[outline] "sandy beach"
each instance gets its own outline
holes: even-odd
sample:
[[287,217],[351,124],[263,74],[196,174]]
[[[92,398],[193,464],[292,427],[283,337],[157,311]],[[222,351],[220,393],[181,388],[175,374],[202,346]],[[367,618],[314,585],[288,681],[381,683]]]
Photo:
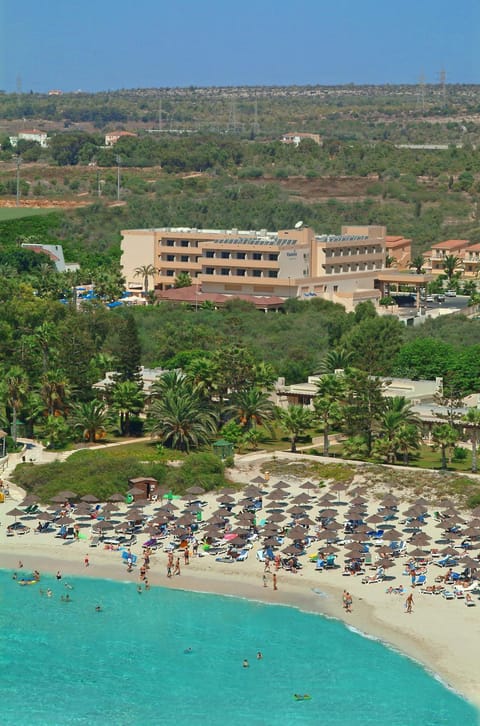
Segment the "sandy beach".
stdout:
[[[302,568],[295,573],[282,569],[277,572],[278,590],[273,589],[273,566],[264,579],[264,564],[255,557],[262,542],[254,542],[247,559],[242,562],[219,562],[210,554],[190,558],[187,566],[181,557],[181,575],[167,578],[167,553],[160,547],[151,556],[148,578],[151,585],[242,597],[269,603],[283,604],[340,619],[362,632],[376,637],[420,662],[475,705],[480,708],[480,666],[478,656],[480,641],[480,599],[474,594],[475,606],[467,607],[464,599],[446,600],[441,595],[422,594],[419,588],[411,589],[409,577],[403,574],[407,557],[399,557],[388,571],[389,581],[368,584],[362,583],[362,576],[344,576],[343,555],[337,557],[339,568],[317,571],[306,555],[301,558]],[[15,520],[6,513],[22,502],[24,492],[11,486],[10,497],[0,507],[0,567],[22,574],[18,567],[19,559],[23,564],[23,572],[29,573],[35,569],[41,572],[54,574],[60,569],[64,579],[70,575],[140,582],[138,566],[129,574],[119,552],[99,546],[90,548],[88,540],[67,540],[33,532],[37,521],[27,522],[33,529],[27,534],[7,537],[7,526]],[[237,465],[235,480],[249,482],[260,472],[259,461],[246,461]],[[217,492],[200,496],[208,503],[204,510],[204,520],[218,507]],[[342,593],[346,588],[353,597],[353,612],[345,613],[342,602]],[[288,478],[289,491],[292,498],[301,492],[301,481]],[[428,585],[433,584],[435,575],[445,574],[439,566],[429,565]],[[405,596],[412,591],[414,599],[413,613],[407,614],[405,610]],[[141,534],[131,552],[141,556],[143,543],[149,538]],[[390,585],[396,587],[403,585],[407,591],[401,595],[386,592]],[[373,498],[368,503],[370,513],[378,509],[378,499]],[[434,536],[434,522],[429,522],[425,530]],[[275,482],[270,480],[261,490],[269,491]],[[318,541],[309,550],[312,554],[318,550]],[[155,504],[145,507],[145,513],[154,510]],[[88,554],[89,566],[85,566],[84,559]]]

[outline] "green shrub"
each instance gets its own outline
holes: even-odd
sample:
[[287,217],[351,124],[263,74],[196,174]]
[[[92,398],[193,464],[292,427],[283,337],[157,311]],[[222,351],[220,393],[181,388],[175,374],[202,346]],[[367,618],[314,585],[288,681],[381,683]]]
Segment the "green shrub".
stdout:
[[195,453],[186,457],[180,467],[170,468],[168,472],[166,483],[175,493],[182,493],[192,486],[200,486],[208,492],[219,487],[225,486],[226,482],[224,474],[225,466],[221,459],[213,453]]
[[48,501],[61,490],[68,489],[75,491],[78,495],[93,494],[101,500],[105,500],[115,492],[125,493],[128,488],[128,479],[141,476],[152,476],[162,484],[166,482],[167,468],[164,463],[144,462],[134,456],[126,457],[111,457],[107,451],[87,451],[74,453],[65,461],[39,465],[23,464],[17,466],[12,477],[14,482],[28,491],[37,494],[42,501]]

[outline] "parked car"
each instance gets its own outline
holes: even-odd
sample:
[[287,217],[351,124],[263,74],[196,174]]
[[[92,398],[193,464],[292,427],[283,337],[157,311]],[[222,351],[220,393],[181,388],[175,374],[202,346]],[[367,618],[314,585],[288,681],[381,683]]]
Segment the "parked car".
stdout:
[[445,295],[443,294],[439,294],[435,296],[435,300],[440,303],[445,301]]
[[457,295],[456,291],[454,290],[448,290],[445,292],[445,296],[448,297],[456,297]]
[[430,296],[430,295],[426,297],[425,300],[428,303],[433,303],[434,301],[434,300],[433,296]]

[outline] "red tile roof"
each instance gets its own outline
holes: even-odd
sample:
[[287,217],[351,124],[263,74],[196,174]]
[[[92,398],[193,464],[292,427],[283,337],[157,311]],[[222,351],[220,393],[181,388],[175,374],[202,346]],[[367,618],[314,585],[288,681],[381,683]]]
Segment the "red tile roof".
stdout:
[[439,250],[446,249],[444,250],[451,249],[459,249],[468,245],[468,240],[455,240],[451,239],[453,240],[448,240],[432,245],[432,249],[441,249]]
[[285,301],[283,298],[275,296],[260,296],[236,293],[232,294],[227,294],[204,292],[200,289],[196,292],[197,287],[193,285],[188,287],[170,289],[156,292],[157,299],[175,302],[182,302],[195,305],[200,305],[205,301],[209,301],[215,305],[222,306],[231,299],[239,299],[251,303],[260,309],[281,307]]

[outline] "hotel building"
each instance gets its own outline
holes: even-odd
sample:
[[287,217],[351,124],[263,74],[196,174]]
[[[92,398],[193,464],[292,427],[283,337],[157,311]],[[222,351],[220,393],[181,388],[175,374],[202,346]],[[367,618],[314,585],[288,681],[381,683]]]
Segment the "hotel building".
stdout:
[[153,279],[155,288],[160,291],[172,287],[179,273],[189,273],[194,284],[201,285],[202,291],[222,294],[273,295],[284,297],[306,297],[318,295],[349,306],[366,299],[376,300],[380,295],[374,284],[376,273],[385,268],[385,226],[343,226],[340,235],[315,235],[312,229],[299,225],[298,228],[278,231],[200,230],[189,228],[170,228],[122,230],[122,264],[128,290],[142,290],[142,278],[134,272],[142,265],[151,265],[157,270]]

